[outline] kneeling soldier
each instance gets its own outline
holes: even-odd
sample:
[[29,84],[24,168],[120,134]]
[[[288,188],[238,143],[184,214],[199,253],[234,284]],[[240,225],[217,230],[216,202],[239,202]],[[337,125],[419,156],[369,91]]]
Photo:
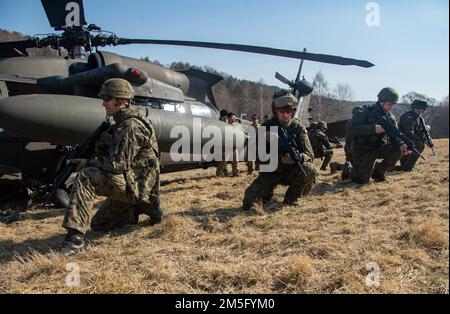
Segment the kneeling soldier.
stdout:
[[[419,100],[415,100],[411,105],[412,110],[407,112],[401,116],[399,124],[399,129],[415,143],[417,150],[421,153],[425,150],[424,134],[428,131],[423,128],[427,127],[420,122],[421,117],[424,113],[428,106],[427,102]],[[409,156],[403,156],[400,160],[401,166],[401,170],[407,172],[412,171],[415,166],[417,161],[420,156],[416,152],[412,152]]]
[[322,165],[320,170],[325,171],[330,163],[332,159],[334,153],[333,149],[336,147],[330,143],[328,136],[326,134],[327,128],[327,124],[323,121],[319,121],[316,126],[316,130],[310,133],[309,138],[314,152],[315,158],[324,158]]
[[[272,126],[282,127],[286,130],[288,135],[296,144],[296,148],[302,159],[302,163],[305,173],[300,172],[289,154],[283,153],[283,148],[279,146],[278,167],[274,172],[261,172],[252,184],[246,189],[243,204],[243,210],[250,210],[255,202],[267,202],[271,200],[273,196],[275,188],[279,185],[289,186],[283,202],[287,205],[297,205],[300,197],[309,193],[313,186],[317,173],[313,164],[314,154],[308,136],[306,129],[298,120],[293,118],[297,105],[297,99],[291,94],[285,91],[275,94],[272,105],[273,117],[262,124],[262,126],[268,128]],[[267,141],[269,141],[275,137],[268,132]]]
[[94,157],[90,159],[77,159],[70,161],[76,164],[78,173],[75,179],[70,196],[70,206],[65,215],[63,226],[68,232],[61,248],[62,253],[66,256],[72,255],[84,249],[85,245],[84,236],[88,228],[96,196],[104,196],[108,198],[92,220],[92,229],[102,231],[129,224],[136,224],[140,214],[145,213],[151,217],[150,224],[160,223],[162,214],[159,204],[159,185],[160,175],[158,146],[156,140],[154,129],[150,121],[146,119],[136,110],[130,107],[134,94],[131,84],[127,81],[122,79],[110,79],[104,83],[99,94],[102,99],[107,116],[112,117],[115,122],[101,137],[101,148],[96,147]]

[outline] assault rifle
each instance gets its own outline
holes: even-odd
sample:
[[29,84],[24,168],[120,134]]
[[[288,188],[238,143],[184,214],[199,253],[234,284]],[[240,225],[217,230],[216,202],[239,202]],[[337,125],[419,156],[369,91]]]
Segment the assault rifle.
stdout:
[[292,158],[293,159],[296,166],[306,177],[308,175],[307,174],[302,164],[303,164],[303,158],[298,152],[296,143],[289,138],[287,131],[284,127],[280,126],[278,127],[279,131],[279,144]]
[[[88,158],[91,156],[95,141],[97,141],[102,133],[106,131],[110,126],[109,121],[105,120],[81,145],[75,145],[67,156],[67,160],[84,158]],[[74,163],[68,162],[66,166],[57,174],[54,180],[53,186],[45,202],[47,204],[52,201],[57,193],[64,185],[67,180],[75,170],[76,166]]]
[[436,154],[434,148],[434,144],[429,132],[427,128],[423,117],[421,115],[419,121],[420,122],[420,126],[422,130],[423,134],[424,141],[427,146],[432,149],[433,155],[436,156]]
[[387,135],[393,139],[395,139],[403,141],[407,146],[409,150],[413,151],[419,155],[423,160],[426,160],[422,154],[418,151],[414,142],[403,133],[389,120],[385,114],[380,114],[379,112],[375,111],[373,113],[377,121],[383,128],[386,131]]

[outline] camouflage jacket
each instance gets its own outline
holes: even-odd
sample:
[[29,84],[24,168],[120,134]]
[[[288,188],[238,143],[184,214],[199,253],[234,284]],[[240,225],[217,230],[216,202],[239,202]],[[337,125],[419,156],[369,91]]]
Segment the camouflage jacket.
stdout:
[[309,138],[315,155],[321,155],[324,153],[325,149],[333,149],[334,145],[330,143],[328,136],[326,134],[319,130],[315,130],[310,133]]
[[[297,145],[297,149],[303,157],[305,162],[312,162],[314,159],[314,154],[308,135],[307,131],[303,124],[297,119],[293,119],[290,125],[286,128],[288,135]],[[270,132],[270,126],[280,126],[276,118],[272,117],[260,126],[267,127],[266,132]],[[281,162],[281,157],[283,153],[283,149],[279,146],[279,164],[283,167],[290,167],[292,166],[283,165]],[[293,164],[292,167],[296,167]]]
[[387,116],[393,125],[397,127],[397,122],[395,117],[393,114],[385,112],[378,102],[369,106],[365,106],[352,117],[349,127],[349,134],[352,138],[352,147],[359,150],[368,151],[376,150],[380,147],[389,143],[394,144],[402,144],[397,140],[389,137],[386,133],[380,134],[376,134],[375,127],[377,123],[374,113],[379,113]]
[[407,112],[401,116],[399,124],[399,129],[412,140],[415,141],[423,141],[423,135],[425,131],[421,128],[420,118],[417,114],[412,111]]
[[149,201],[149,194],[153,187],[154,180],[153,175],[149,176],[154,167],[159,176],[159,156],[157,143],[154,129],[150,121],[142,117],[140,113],[134,109],[130,108],[117,113],[114,117],[115,124],[111,126],[109,130],[104,133],[96,144],[94,158],[89,161],[89,166],[96,167],[106,172],[113,174],[123,174],[126,180],[127,190],[137,201],[145,202]]

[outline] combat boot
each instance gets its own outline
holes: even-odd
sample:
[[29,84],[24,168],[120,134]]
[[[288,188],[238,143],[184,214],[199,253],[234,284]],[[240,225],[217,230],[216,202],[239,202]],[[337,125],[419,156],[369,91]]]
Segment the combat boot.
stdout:
[[161,223],[163,218],[164,218],[164,214],[160,207],[158,206],[157,208],[153,210],[152,214],[150,216],[149,225],[152,226],[156,225]]
[[335,162],[331,162],[333,163],[330,163],[330,172],[331,174],[335,174],[339,169],[339,165]]
[[380,172],[379,171],[375,169],[372,173],[371,178],[375,180],[377,182],[385,182],[386,180],[386,179],[385,175]]
[[139,205],[135,206],[134,211],[136,221],[139,221],[139,215],[144,214],[148,215],[150,217],[149,224],[151,226],[161,223],[162,220],[164,215],[159,205],[157,206],[145,204],[141,205]]
[[72,229],[68,229],[68,232],[61,246],[60,251],[65,257],[68,257],[76,254],[84,250],[85,249],[85,245],[84,234],[81,233],[76,230]]
[[350,174],[353,167],[351,163],[348,161],[346,162],[345,162],[341,175],[341,179],[344,181],[350,179]]
[[298,200],[296,200],[284,199],[283,204],[289,206],[295,206],[299,205],[299,204]]

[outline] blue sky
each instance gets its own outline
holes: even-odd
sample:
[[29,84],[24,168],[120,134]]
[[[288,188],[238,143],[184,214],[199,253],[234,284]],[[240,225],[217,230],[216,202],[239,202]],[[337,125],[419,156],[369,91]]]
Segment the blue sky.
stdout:
[[[357,100],[374,100],[381,87],[394,86],[402,95],[412,90],[440,99],[448,95],[449,77],[449,5],[447,0],[403,0],[377,1],[380,7],[380,27],[370,27],[366,26],[366,4],[370,1],[352,0],[341,1],[321,0],[316,1],[282,0],[131,0],[126,1],[110,0],[84,0],[85,13],[88,23],[94,23],[106,30],[114,31],[119,37],[173,39],[238,43],[269,46],[283,49],[302,50],[305,46],[309,52],[332,54],[368,60],[376,64],[373,68],[346,67],[309,62],[305,63],[303,74],[311,81],[316,72],[321,70],[332,87],[340,82],[351,84]],[[293,78],[298,68],[298,60],[233,52],[181,47],[135,45],[104,49],[135,57],[147,57],[167,65],[176,60],[198,65],[207,65],[242,79],[257,80],[262,79],[267,83],[282,86],[274,77],[276,71]],[[17,31],[28,34],[48,33],[52,31],[39,0],[18,0],[12,1],[0,0],[0,28]]]

